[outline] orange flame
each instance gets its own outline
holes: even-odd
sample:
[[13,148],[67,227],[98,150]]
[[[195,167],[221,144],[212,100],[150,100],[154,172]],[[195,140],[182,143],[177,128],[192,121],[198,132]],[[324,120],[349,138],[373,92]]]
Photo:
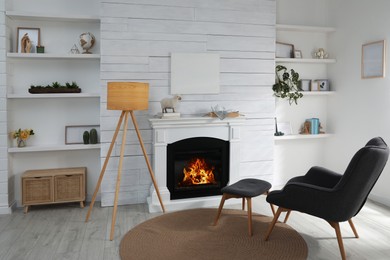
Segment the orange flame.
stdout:
[[179,186],[189,186],[193,185],[210,184],[216,184],[216,183],[213,172],[214,168],[213,166],[211,167],[206,163],[205,159],[201,158],[194,158],[186,165],[188,166],[183,169],[184,176],[183,180],[179,183]]

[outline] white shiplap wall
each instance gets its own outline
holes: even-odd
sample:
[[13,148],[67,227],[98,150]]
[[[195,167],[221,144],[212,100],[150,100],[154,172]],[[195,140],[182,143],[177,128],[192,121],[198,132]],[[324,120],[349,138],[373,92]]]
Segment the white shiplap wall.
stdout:
[[[274,54],[276,7],[276,0],[105,0],[101,3],[101,86],[102,90],[101,107],[101,117],[102,165],[104,160],[119,117],[119,111],[106,111],[106,86],[108,81],[137,81],[150,83],[149,111],[137,111],[136,114],[148,154],[152,158],[151,151],[152,136],[148,118],[160,111],[160,99],[169,96],[170,76],[170,53],[175,52],[211,52],[221,54],[220,72],[221,92],[216,95],[184,95],[179,111],[184,115],[200,115],[210,111],[210,107],[219,104],[229,109],[238,110],[248,118],[242,132],[241,161],[240,177],[254,176],[271,181],[273,173],[273,119],[275,112],[275,103],[271,89],[274,79]],[[119,204],[146,202],[151,182],[132,124],[130,122],[126,147],[119,200]],[[109,163],[101,189],[103,206],[113,205],[121,136],[119,134],[117,143]]]
[[6,86],[6,36],[5,13],[5,5],[4,0],[0,0],[0,214],[9,213],[10,211],[9,207],[8,190],[8,170],[7,135],[7,117]]

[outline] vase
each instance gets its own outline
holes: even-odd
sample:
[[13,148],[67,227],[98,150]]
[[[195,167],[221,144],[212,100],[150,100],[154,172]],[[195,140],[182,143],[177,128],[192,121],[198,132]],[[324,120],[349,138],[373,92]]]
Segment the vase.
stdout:
[[26,145],[26,140],[25,140],[21,138],[17,138],[17,147],[21,148],[19,147],[25,147]]

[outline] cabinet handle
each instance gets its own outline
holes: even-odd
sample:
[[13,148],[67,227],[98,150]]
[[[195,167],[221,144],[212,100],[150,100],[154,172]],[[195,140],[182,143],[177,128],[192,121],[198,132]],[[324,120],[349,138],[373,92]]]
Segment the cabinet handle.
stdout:
[[72,177],[74,175],[64,175],[67,177]]
[[34,177],[35,179],[39,179],[43,177]]

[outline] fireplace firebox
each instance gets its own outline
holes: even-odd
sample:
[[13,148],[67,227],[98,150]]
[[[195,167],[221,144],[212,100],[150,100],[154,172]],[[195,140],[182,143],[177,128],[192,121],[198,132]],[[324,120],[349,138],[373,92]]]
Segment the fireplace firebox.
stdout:
[[170,196],[171,200],[187,198],[201,197],[217,195],[221,195],[221,188],[225,187],[229,180],[229,142],[220,139],[207,137],[197,137],[181,140],[167,145],[167,187],[170,192]]

